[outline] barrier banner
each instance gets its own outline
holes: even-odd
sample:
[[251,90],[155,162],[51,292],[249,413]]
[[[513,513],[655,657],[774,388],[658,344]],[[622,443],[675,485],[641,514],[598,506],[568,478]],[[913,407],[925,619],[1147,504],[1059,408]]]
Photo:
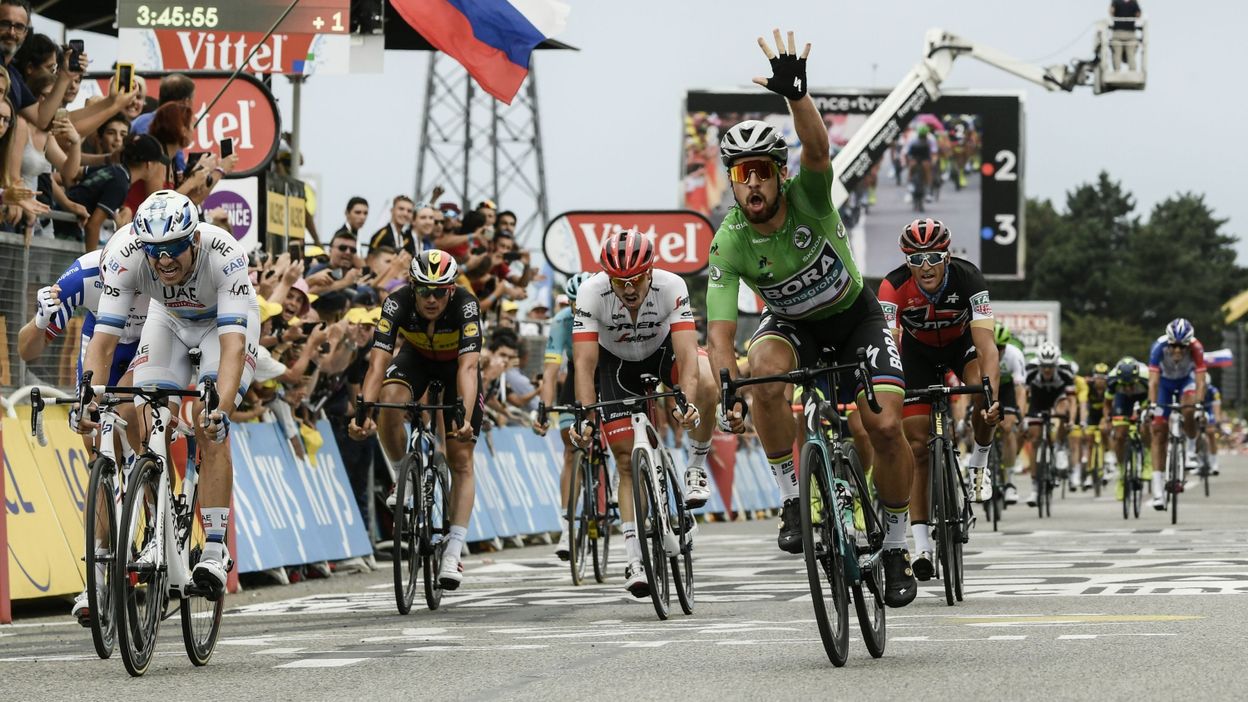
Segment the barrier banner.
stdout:
[[82,507],[88,475],[81,438],[67,428],[67,409],[63,406],[52,406],[45,411],[45,427],[49,446],[41,447],[30,435],[30,407],[18,407],[18,418],[3,418],[5,497],[4,505],[7,519],[7,559],[9,595],[14,600],[76,594],[82,590],[85,580],[81,555],[84,542]]
[[235,558],[239,572],[254,572],[282,566],[341,559],[370,554],[372,550],[329,425],[322,421],[317,427],[326,441],[312,460],[296,458],[291,446],[276,423],[237,423],[231,433],[231,453],[236,468],[233,493],[235,522],[237,533]]

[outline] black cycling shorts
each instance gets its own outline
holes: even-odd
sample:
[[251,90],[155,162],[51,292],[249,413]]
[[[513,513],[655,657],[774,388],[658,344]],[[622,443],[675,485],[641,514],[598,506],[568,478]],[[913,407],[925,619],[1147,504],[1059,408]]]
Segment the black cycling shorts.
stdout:
[[[670,333],[661,346],[651,356],[639,361],[625,361],[600,346],[597,370],[598,397],[604,402],[627,399],[647,394],[640,381],[643,374],[653,375],[670,388],[676,386],[679,375]],[[633,439],[631,422],[632,410],[624,405],[615,405],[599,410],[608,444],[631,443]]]
[[[966,365],[977,357],[969,326],[962,335],[949,344],[937,347],[924,344],[903,332],[901,342],[901,355],[905,373],[906,387],[918,389],[945,384],[945,378],[939,367],[953,372],[964,384],[977,384],[981,379],[964,379]],[[930,413],[931,399],[923,397],[905,398],[904,416],[918,416]]]
[[[387,369],[383,385],[395,383],[404,385],[411,393],[413,400],[417,400],[424,395],[431,381],[438,380],[443,386],[443,398],[429,398],[429,404],[440,404],[446,399],[458,397],[457,385],[458,361],[435,362],[417,353],[413,347],[405,344],[394,357],[391,364]],[[484,398],[479,390],[472,407],[470,420],[474,437],[479,436],[483,418]],[[452,410],[444,410],[443,415],[449,430],[453,416]],[[481,379],[478,373],[478,388],[481,388]]]

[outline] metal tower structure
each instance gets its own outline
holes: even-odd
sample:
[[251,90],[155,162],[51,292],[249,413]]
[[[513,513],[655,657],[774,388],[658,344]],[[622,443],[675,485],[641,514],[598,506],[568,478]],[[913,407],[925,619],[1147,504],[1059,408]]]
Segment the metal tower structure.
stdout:
[[549,220],[545,170],[536,86],[535,64],[531,58],[528,77],[511,105],[499,102],[479,87],[462,66],[449,56],[433,50],[430,55],[415,188],[418,197],[425,197],[439,184],[446,192],[442,199],[459,202],[465,212],[487,199],[494,201],[500,208],[514,211],[518,218],[517,241],[522,247],[541,251],[539,238]]

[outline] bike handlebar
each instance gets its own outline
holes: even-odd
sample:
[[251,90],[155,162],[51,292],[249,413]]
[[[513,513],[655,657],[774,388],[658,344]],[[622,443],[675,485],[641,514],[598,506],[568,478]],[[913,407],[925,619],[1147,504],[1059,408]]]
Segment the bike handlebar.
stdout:
[[[418,402],[392,403],[373,401],[365,401],[362,395],[357,395],[356,404],[355,422],[357,426],[363,427],[370,409],[401,409],[415,415],[425,411],[440,411],[451,410],[455,413],[451,418],[452,432],[462,426],[465,420],[466,413],[462,403],[457,401],[449,404],[423,404]],[[441,383],[433,380],[428,389],[428,394],[440,397],[443,387]]]
[[[748,407],[740,396],[736,395],[736,390],[746,386],[779,382],[810,387],[815,379],[824,375],[854,371],[863,382],[864,396],[871,411],[877,414],[882,411],[877,399],[873,385],[870,381],[870,368],[867,361],[867,353],[865,348],[858,348],[857,362],[812,368],[801,368],[785,373],[760,377],[732,379],[727,368],[720,368],[721,402],[725,414],[740,404],[744,409]],[[832,402],[837,398],[825,398]]]

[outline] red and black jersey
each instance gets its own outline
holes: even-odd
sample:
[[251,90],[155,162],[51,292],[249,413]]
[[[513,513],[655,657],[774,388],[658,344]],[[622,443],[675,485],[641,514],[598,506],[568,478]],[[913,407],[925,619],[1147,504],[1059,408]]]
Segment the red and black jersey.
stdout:
[[961,338],[974,323],[984,320],[989,327],[993,323],[989,292],[983,275],[976,266],[965,259],[949,257],[942,286],[935,294],[929,295],[921,289],[911,273],[912,268],[904,264],[890,272],[881,283],[878,296],[885,317],[890,329],[900,328],[917,342],[934,347],[943,347]]

